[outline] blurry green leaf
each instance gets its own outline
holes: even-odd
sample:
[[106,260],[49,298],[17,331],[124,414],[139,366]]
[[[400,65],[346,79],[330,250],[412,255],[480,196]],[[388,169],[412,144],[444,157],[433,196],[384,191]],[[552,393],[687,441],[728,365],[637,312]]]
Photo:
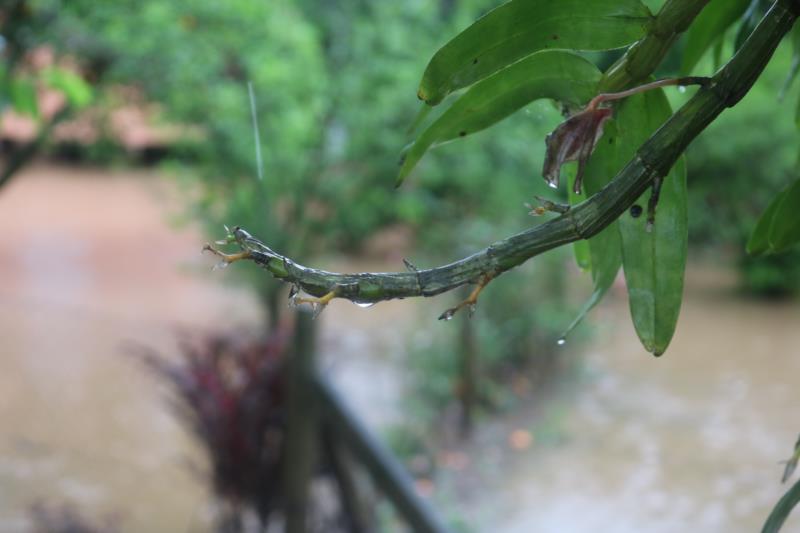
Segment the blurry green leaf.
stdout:
[[591,271],[591,252],[588,240],[581,240],[573,242],[573,249],[576,262],[579,268],[584,271]]
[[427,118],[433,108],[430,106],[422,104],[419,109],[414,119],[408,129],[408,134],[413,134]]
[[[583,319],[592,308],[599,303],[615,280],[622,262],[620,233],[618,223],[614,222],[598,234],[584,242],[588,242],[593,284],[593,293],[563,335],[569,334]],[[583,178],[583,189],[586,195],[593,195],[605,186],[617,173],[628,160],[622,161],[619,155],[617,129],[613,120],[606,125],[604,134],[587,164]],[[575,178],[575,172],[572,164],[568,173],[570,191]],[[579,198],[570,195],[571,203]]]
[[[681,305],[688,239],[687,195],[685,162],[682,157],[663,180],[653,228],[648,231],[647,205],[651,192],[644,193],[637,203],[639,208],[620,217],[619,224],[622,241],[622,256],[632,318],[637,333],[645,348],[657,356],[665,351],[674,333]],[[629,98],[622,103],[617,112],[620,152],[623,159],[629,159],[641,145],[671,114],[671,109],[663,90],[649,92]]]
[[[579,268],[583,271],[591,271],[591,252],[588,240],[583,239],[573,242],[573,249],[576,262]],[[566,167],[565,166],[568,180],[568,196],[570,205],[576,205],[585,200],[586,196],[583,192],[575,194],[573,185],[575,180],[577,170],[575,164],[571,164]]]
[[793,46],[793,52],[792,61],[785,81],[779,95],[779,99],[782,100],[792,85],[800,69],[800,26],[795,26],[792,30],[790,34]]
[[738,51],[755,28],[772,3],[770,0],[751,0],[750,4],[741,19],[741,22],[736,34],[734,42],[734,50]]
[[775,208],[769,230],[768,238],[771,250],[777,252],[782,251],[800,241],[800,207],[800,180],[793,182],[787,190],[780,195],[781,197]]
[[75,73],[67,70],[57,68],[53,68],[46,71],[43,76],[45,81],[49,86],[62,92],[65,96],[70,106],[77,108],[83,107],[89,104],[92,99],[92,90],[88,83]]
[[757,256],[771,251],[770,236],[770,230],[778,207],[785,197],[785,191],[781,191],[773,200],[758,220],[755,227],[752,232],[746,246],[747,253],[754,256]]
[[38,118],[39,114],[36,86],[30,81],[25,79],[16,78],[11,80],[9,85],[11,105],[18,113]]
[[783,484],[790,479],[797,467],[798,463],[800,460],[800,439],[799,437],[794,446],[794,449],[791,457],[786,461],[786,465],[784,471],[781,481]]
[[594,94],[601,74],[595,65],[578,55],[563,51],[543,51],[534,54],[476,84],[455,100],[451,107],[422,132],[405,153],[396,184],[400,185],[429,148],[435,145],[480,131],[505,118],[534,100],[548,98],[576,105],[587,102]]
[[778,502],[771,512],[762,529],[762,533],[778,533],[791,512],[800,501],[800,480],[794,484]]
[[451,91],[468,86],[510,65],[534,52],[545,49],[603,50],[623,47],[641,38],[652,16],[647,8],[638,0],[511,0],[483,16],[437,51],[428,65],[421,81],[418,93],[419,98],[431,105],[436,105]]
[[716,0],[709,3],[700,13],[692,23],[687,33],[687,37],[682,60],[682,71],[687,74],[691,72],[706,51],[735,21],[739,19],[748,7],[750,0]]

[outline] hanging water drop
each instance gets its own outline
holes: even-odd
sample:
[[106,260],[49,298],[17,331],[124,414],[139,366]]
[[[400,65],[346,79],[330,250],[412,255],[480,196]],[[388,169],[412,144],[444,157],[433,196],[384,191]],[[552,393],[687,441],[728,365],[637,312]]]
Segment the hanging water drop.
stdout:
[[292,284],[289,292],[288,299],[288,307],[293,308],[297,307],[297,298],[300,291],[299,286]]
[[472,318],[476,310],[477,306],[475,303],[473,303],[468,306],[468,314],[469,318]]
[[566,343],[566,339],[563,337],[561,338],[560,338],[556,341],[557,343],[557,345],[562,346]]
[[369,308],[375,305],[376,302],[352,302],[359,307],[364,308]]
[[558,185],[555,181],[547,181],[547,185],[552,188],[555,189],[559,186]]
[[678,87],[678,91],[681,93],[685,93],[687,89],[686,88],[685,86],[681,85],[679,86]]
[[217,263],[212,267],[212,271],[215,271],[224,269],[230,264],[227,260],[222,260]]
[[447,310],[439,316],[438,320],[443,320],[448,321],[452,320],[453,317],[456,311],[456,310],[452,308]]

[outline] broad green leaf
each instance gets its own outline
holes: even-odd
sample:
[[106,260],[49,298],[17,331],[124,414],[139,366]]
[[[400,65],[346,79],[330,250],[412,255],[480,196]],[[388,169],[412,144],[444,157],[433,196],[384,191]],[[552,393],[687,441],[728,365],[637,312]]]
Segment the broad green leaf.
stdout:
[[785,191],[783,191],[775,197],[767,208],[759,218],[754,229],[751,234],[746,246],[747,253],[754,256],[757,256],[771,251],[772,247],[770,241],[770,230],[778,207],[785,197]]
[[471,85],[533,53],[545,49],[604,50],[624,47],[643,37],[652,16],[648,9],[638,0],[511,0],[486,14],[438,50],[426,68],[418,92],[418,97],[431,105],[436,105],[451,91]]
[[781,194],[781,198],[775,209],[770,226],[768,239],[772,251],[779,252],[784,250],[800,241],[800,207],[800,180],[793,182],[785,192]]
[[[593,293],[563,335],[569,334],[602,299],[615,280],[622,262],[620,233],[617,221],[613,223],[598,234],[584,242],[588,242],[589,254],[593,284]],[[618,137],[614,120],[605,125],[604,134],[588,163],[584,172],[583,185],[585,194],[593,196],[613,178],[626,162],[619,157]],[[575,177],[574,167],[568,173],[570,191]],[[570,196],[571,203],[580,198]]]
[[[681,305],[688,243],[687,196],[685,161],[681,158],[663,180],[653,228],[648,228],[647,206],[651,193],[645,192],[636,203],[640,209],[623,214],[618,221],[622,240],[622,256],[632,318],[637,333],[646,350],[657,356],[665,351],[674,333]],[[619,133],[620,156],[625,160],[630,159],[641,145],[671,114],[671,109],[663,91],[658,89],[623,100],[617,112],[617,125]]]
[[587,102],[594,94],[601,74],[595,65],[576,54],[564,51],[543,51],[534,54],[476,84],[455,100],[450,108],[423,130],[403,156],[403,161],[396,183],[398,187],[430,147],[483,130],[505,118],[534,100],[548,98],[576,105]]
[[780,499],[771,512],[762,529],[762,533],[778,533],[782,527],[791,512],[800,502],[800,480],[790,488],[784,496]]
[[683,52],[682,71],[687,74],[691,72],[706,51],[735,21],[739,19],[748,7],[750,0],[712,0],[700,13],[692,23],[687,33],[686,44]]
[[35,85],[30,81],[26,79],[17,78],[11,80],[9,85],[10,93],[10,98],[11,104],[15,111],[21,114],[27,115],[38,118],[39,114],[37,93]]
[[69,104],[76,108],[80,108],[89,104],[92,99],[92,90],[88,83],[75,73],[64,69],[53,68],[45,72],[43,76],[46,83],[53,88],[63,92]]

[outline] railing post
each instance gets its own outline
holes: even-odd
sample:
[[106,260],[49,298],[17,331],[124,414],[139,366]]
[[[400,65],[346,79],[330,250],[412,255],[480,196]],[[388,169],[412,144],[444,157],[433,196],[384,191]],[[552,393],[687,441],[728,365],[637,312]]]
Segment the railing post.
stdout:
[[447,529],[438,516],[427,502],[419,497],[412,481],[405,469],[386,447],[369,432],[325,378],[316,375],[315,382],[320,401],[320,408],[324,413],[326,426],[332,429],[352,453],[353,458],[366,468],[375,484],[394,505],[414,533],[448,533]]
[[287,423],[283,479],[285,503],[285,533],[307,533],[308,501],[309,489],[317,452],[316,447],[318,431],[316,401],[313,380],[315,353],[314,325],[310,313],[303,309],[297,309],[292,357],[288,360]]

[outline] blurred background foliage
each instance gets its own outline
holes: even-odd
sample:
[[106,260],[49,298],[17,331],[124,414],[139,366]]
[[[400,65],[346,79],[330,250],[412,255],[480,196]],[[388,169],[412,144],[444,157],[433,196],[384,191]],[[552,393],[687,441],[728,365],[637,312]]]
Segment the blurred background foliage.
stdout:
[[[400,150],[412,139],[409,128],[421,106],[414,92],[429,57],[442,43],[499,2],[480,0],[409,0],[405,2],[298,0],[275,2],[191,0],[158,1],[23,0],[16,3],[18,18],[4,20],[8,80],[25,76],[17,63],[24,53],[46,44],[76,62],[79,74],[94,87],[94,106],[110,106],[120,99],[119,86],[136,88],[146,101],[158,104],[157,121],[183,126],[185,134],[170,145],[162,161],[183,182],[188,201],[187,218],[204,222],[211,240],[223,235],[223,224],[242,225],[281,252],[307,263],[329,255],[360,252],[366,240],[380,229],[401,226],[413,236],[391,259],[413,250],[410,259],[421,268],[451,260],[534,223],[522,205],[536,194],[551,194],[540,177],[545,135],[560,121],[561,111],[548,102],[537,102],[492,129],[434,150],[402,189],[393,190]],[[724,251],[723,258],[739,265],[743,287],[769,295],[792,293],[800,283],[800,256],[796,253],[753,259],[744,256],[744,243],[759,213],[795,172],[797,138],[792,113],[797,90],[777,99],[792,57],[786,44],[743,104],[723,115],[689,150],[691,238],[696,249]],[[575,308],[567,287],[575,278],[566,268],[570,253],[559,250],[519,269],[483,295],[473,337],[483,375],[499,378],[509,365],[520,367],[547,360]],[[445,403],[446,391],[457,390],[457,361],[429,368],[430,352],[455,351],[464,338],[453,328],[439,337],[418,342],[412,347],[424,375],[417,382],[433,405]],[[283,311],[284,287],[249,264],[232,272],[257,290],[274,325]],[[247,82],[253,83],[263,156],[263,181],[258,179]],[[666,59],[658,75],[676,74],[682,61],[680,44]],[[618,57],[619,51],[589,55],[602,69]],[[102,153],[82,146],[82,155],[107,154],[113,141],[101,136]],[[723,41],[722,58],[732,53],[735,27]],[[713,53],[707,53],[697,71],[713,72]],[[443,381],[423,379],[433,373],[444,376]],[[671,90],[675,104],[687,97]],[[654,11],[663,2],[647,2]]]
[[[183,125],[189,133],[170,148],[162,163],[181,178],[190,206],[187,214],[205,223],[211,239],[223,236],[223,224],[244,226],[279,251],[307,263],[314,257],[359,251],[365,240],[380,228],[401,226],[413,230],[413,261],[422,267],[453,259],[533,223],[522,204],[547,190],[539,177],[544,145],[540,140],[560,119],[560,109],[541,101],[489,132],[439,150],[421,166],[416,180],[397,192],[393,187],[401,148],[411,140],[410,126],[421,105],[414,90],[430,53],[492,5],[482,0],[386,2],[301,0],[277,3],[240,0],[223,4],[213,1],[126,1],[100,4],[84,0],[29,0],[30,28],[20,31],[28,49],[47,44],[78,60],[84,76],[98,88],[97,105],[112,105],[120,86],[133,86],[159,105],[158,121]],[[487,358],[487,375],[513,361],[526,364],[526,350],[538,345],[531,353],[549,352],[572,311],[562,301],[568,252],[557,252],[524,269],[526,279],[539,280],[522,291],[489,291],[483,299],[477,343]],[[283,309],[284,287],[252,265],[231,270],[259,291],[273,325]],[[250,106],[246,83],[253,82],[264,163],[264,180],[258,180]],[[399,258],[408,250],[398,250],[392,258],[402,268]],[[35,29],[47,24],[47,33]]]

